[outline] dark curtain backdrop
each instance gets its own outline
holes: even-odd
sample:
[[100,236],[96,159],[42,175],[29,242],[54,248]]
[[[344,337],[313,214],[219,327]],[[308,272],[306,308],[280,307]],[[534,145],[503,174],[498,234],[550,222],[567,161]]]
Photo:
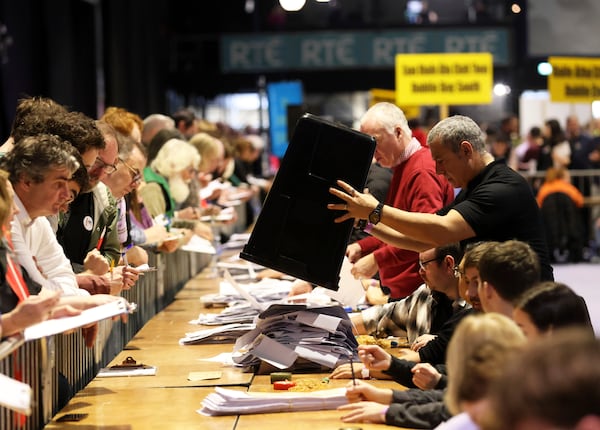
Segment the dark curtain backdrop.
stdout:
[[[107,106],[114,105],[124,107],[144,117],[151,112],[165,112],[165,79],[168,56],[168,45],[166,1],[118,0],[0,0],[0,22],[5,25],[12,43],[7,50],[7,62],[0,65],[0,140],[4,140],[9,134],[17,100],[21,97],[38,95],[50,97],[74,110],[81,111],[94,118]],[[104,92],[96,70],[98,47],[103,47],[100,57],[104,73]],[[103,25],[99,28],[95,25],[96,7],[99,7]],[[97,43],[95,34],[102,34],[101,42]],[[97,96],[104,93],[106,99]]]

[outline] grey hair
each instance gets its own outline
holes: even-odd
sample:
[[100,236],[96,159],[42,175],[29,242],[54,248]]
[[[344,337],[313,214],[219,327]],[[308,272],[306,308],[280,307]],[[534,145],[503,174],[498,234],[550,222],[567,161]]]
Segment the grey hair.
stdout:
[[79,168],[80,164],[78,161],[78,151],[68,142],[63,140],[57,136],[46,134],[40,134],[21,139],[18,144],[13,149],[0,159],[1,167],[9,172],[9,179],[13,184],[24,178],[30,179],[36,183],[40,183],[44,181],[46,174],[53,169],[66,168],[71,175]]
[[483,132],[478,124],[470,118],[462,115],[455,115],[444,119],[437,123],[430,131],[427,138],[427,142],[428,146],[438,140],[456,154],[459,151],[461,142],[468,141],[472,146],[475,152],[482,153],[486,152],[485,138]]
[[408,137],[412,137],[412,132],[408,124],[407,118],[402,110],[394,104],[387,102],[381,102],[374,105],[370,108],[367,111],[362,117],[360,121],[361,126],[368,121],[373,121],[389,133],[393,134],[395,127],[399,125],[404,135]]

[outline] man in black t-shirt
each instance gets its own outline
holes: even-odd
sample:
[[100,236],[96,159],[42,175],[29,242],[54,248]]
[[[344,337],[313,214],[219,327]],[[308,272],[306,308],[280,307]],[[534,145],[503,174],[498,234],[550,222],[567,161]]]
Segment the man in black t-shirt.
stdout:
[[523,177],[502,162],[494,161],[493,156],[487,152],[483,133],[478,125],[468,117],[457,115],[441,120],[428,134],[428,143],[438,174],[444,175],[453,186],[461,189],[455,200],[436,214],[413,213],[386,206],[382,206],[372,195],[360,193],[342,181],[337,181],[341,189],[331,188],[330,193],[342,199],[343,203],[329,204],[328,208],[347,212],[335,220],[341,222],[351,218],[373,220],[372,234],[394,246],[419,251],[459,240],[463,246],[470,242],[485,241],[504,241],[514,239],[528,243],[539,257],[543,280],[553,280],[553,271],[550,265],[540,212],[530,187]]

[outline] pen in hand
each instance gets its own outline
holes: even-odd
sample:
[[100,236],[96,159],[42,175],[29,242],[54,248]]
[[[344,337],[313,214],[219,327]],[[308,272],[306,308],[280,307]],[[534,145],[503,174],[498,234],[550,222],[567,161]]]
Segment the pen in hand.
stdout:
[[105,225],[101,233],[98,241],[96,247],[97,250],[101,250],[102,245],[106,234],[106,227]]
[[354,369],[352,356],[351,355],[350,360],[351,373],[352,381],[353,385],[355,386],[357,385],[355,376],[355,372]]

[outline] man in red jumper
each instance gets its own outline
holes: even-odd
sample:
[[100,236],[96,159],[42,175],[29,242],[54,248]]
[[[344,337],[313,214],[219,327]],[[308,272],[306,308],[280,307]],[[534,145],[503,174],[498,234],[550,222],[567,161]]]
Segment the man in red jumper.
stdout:
[[[381,165],[394,170],[385,204],[411,212],[423,212],[434,213],[454,200],[454,190],[445,178],[436,174],[435,164],[428,149],[423,147],[412,135],[405,116],[401,109],[392,103],[382,102],[374,105],[362,116],[360,123],[360,131],[376,138],[377,146],[375,152],[376,161]],[[367,237],[349,245],[345,254],[353,264],[352,273],[357,278],[373,278],[377,272],[385,294],[389,291],[389,300],[396,300],[408,296],[422,283],[419,273],[418,253],[389,245],[374,237]],[[369,232],[372,226],[369,222],[363,230]],[[369,220],[376,224],[378,220]]]

